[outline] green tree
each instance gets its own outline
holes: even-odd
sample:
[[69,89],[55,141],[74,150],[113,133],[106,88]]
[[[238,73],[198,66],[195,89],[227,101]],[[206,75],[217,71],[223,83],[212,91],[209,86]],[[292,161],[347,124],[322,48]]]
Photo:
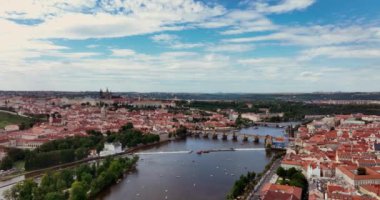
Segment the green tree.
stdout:
[[175,134],[176,136],[182,138],[186,137],[187,133],[187,129],[186,127],[181,125],[176,131]]
[[303,172],[298,171],[298,172],[292,175],[291,179],[298,180],[304,180],[305,178],[303,174],[301,173]]
[[26,129],[26,125],[25,122],[21,122],[20,126],[19,124],[19,129],[21,130],[25,130]]
[[289,179],[295,174],[299,171],[293,167],[289,169],[286,171],[286,177]]
[[134,128],[133,124],[130,122],[129,122],[120,129],[124,131],[126,130],[129,130]]
[[235,181],[235,182],[228,195],[227,194],[227,199],[234,199],[241,195],[242,195],[245,190],[245,189],[249,183],[255,179],[256,175],[256,173],[254,172],[248,172],[247,175],[241,175],[239,179],[240,180]]
[[45,200],[66,200],[66,198],[64,194],[59,192],[51,192],[47,193],[44,199]]
[[287,173],[285,169],[284,168],[280,166],[277,170],[276,173],[279,177],[284,178],[286,177],[286,173]]
[[27,155],[28,150],[24,150],[16,148],[10,148],[7,150],[7,154],[13,161],[17,161],[25,159],[26,153]]
[[86,189],[89,189],[91,183],[93,179],[93,177],[91,176],[92,175],[86,172],[83,172],[80,177],[81,181],[83,182],[86,187]]
[[72,185],[70,191],[70,195],[69,199],[72,200],[82,200],[87,199],[86,192],[87,194],[87,192],[83,183],[78,181],[75,181]]
[[304,186],[304,184],[299,180],[290,180],[289,183],[289,185],[298,187],[303,188]]
[[60,179],[64,182],[65,188],[69,188],[74,181],[73,176],[74,174],[72,170],[70,170],[64,169],[66,170],[62,170],[59,174],[59,179]]
[[254,172],[248,172],[247,174],[247,178],[250,180],[254,180],[256,176],[256,173]]
[[12,168],[13,167],[13,163],[12,159],[8,156],[7,156],[5,157],[4,157],[0,164],[0,169],[3,170],[7,170]]
[[88,154],[88,149],[83,147],[81,147],[75,150],[75,156],[76,160],[79,160],[85,158]]
[[20,183],[18,183],[13,187],[9,190],[11,191],[7,193],[6,196],[9,200],[33,200],[33,190],[38,187],[37,183],[30,179],[28,179]]

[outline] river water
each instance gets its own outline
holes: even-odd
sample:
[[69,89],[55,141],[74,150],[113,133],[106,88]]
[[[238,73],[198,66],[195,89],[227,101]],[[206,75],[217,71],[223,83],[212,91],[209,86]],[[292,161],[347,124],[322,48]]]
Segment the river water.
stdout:
[[[271,154],[266,152],[262,140],[257,145],[251,141],[244,143],[240,137],[237,141],[228,140],[224,141],[220,139],[216,140],[201,138],[188,137],[184,140],[174,141],[161,145],[142,150],[139,153],[140,160],[138,162],[135,170],[131,172],[119,183],[109,188],[100,195],[97,199],[114,200],[124,199],[153,200],[163,199],[188,200],[224,199],[234,183],[241,174],[245,174],[249,171],[254,171],[258,173],[262,171],[271,158]],[[278,136],[284,136],[284,128],[259,127],[243,129],[239,132],[246,134],[254,134]],[[200,155],[196,153],[201,150],[218,149],[227,149],[232,148],[237,149],[234,151],[212,152]]]

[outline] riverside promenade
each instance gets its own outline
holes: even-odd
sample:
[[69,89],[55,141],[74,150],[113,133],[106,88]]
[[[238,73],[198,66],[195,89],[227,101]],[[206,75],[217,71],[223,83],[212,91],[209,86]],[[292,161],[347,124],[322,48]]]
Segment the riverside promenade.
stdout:
[[270,168],[261,178],[249,195],[246,199],[247,200],[260,200],[260,192],[263,186],[267,183],[269,183],[272,178],[275,174],[278,167],[280,166],[282,158],[279,158],[274,162]]

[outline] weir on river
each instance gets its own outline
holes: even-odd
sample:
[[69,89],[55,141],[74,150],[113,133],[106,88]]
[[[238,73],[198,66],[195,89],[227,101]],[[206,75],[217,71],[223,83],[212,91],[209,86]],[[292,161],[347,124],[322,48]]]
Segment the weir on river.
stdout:
[[139,152],[133,154],[137,155],[148,155],[163,154],[187,154],[193,152],[189,150],[190,151],[170,151],[162,152],[164,151],[158,152]]

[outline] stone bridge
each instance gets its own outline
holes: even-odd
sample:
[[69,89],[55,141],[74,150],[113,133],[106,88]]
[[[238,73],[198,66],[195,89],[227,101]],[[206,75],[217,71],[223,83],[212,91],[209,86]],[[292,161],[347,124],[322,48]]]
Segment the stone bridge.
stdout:
[[251,137],[251,140],[257,143],[261,140],[259,139],[264,139],[265,143],[265,144],[270,143],[272,143],[273,138],[274,139],[280,139],[278,138],[284,139],[281,137],[277,138],[269,135],[249,134],[240,133],[238,130],[188,130],[188,134],[195,137],[199,137],[215,139],[230,140],[232,140],[237,141],[240,137],[244,142],[248,142]]

